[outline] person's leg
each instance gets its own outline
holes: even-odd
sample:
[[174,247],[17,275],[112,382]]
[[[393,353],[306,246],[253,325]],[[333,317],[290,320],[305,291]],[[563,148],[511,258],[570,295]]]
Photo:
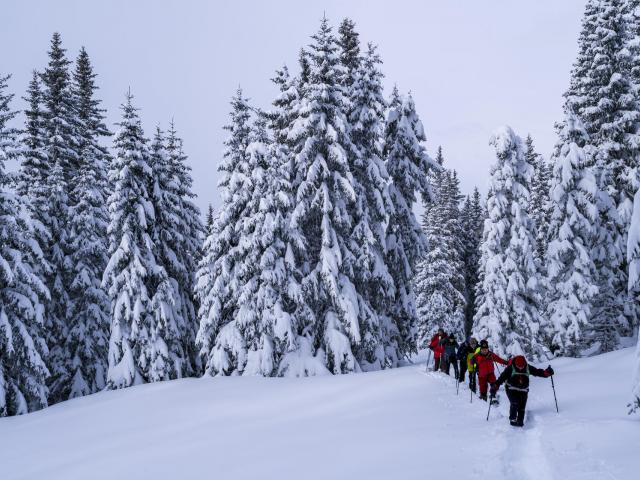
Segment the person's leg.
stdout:
[[460,360],[460,372],[459,377],[458,377],[460,382],[464,382],[465,380],[465,374],[467,370],[467,364],[466,359],[462,359],[464,360]]
[[515,426],[517,419],[518,406],[517,399],[515,394],[516,392],[507,388],[506,391],[510,404],[509,418],[511,425]]
[[458,379],[459,379],[459,373],[458,362],[454,359],[452,360],[454,372],[455,374],[455,378]]
[[486,400],[487,398],[487,392],[488,382],[487,384],[488,379],[486,375],[484,375],[478,377],[480,396],[481,399]]
[[517,426],[524,426],[524,420],[526,405],[528,398],[528,392],[516,392],[521,395],[519,395],[519,400],[517,412]]
[[469,387],[471,391],[475,393],[477,389],[477,372],[473,371],[475,372],[469,372]]
[[438,371],[440,368],[441,357],[440,356],[436,356],[435,358],[434,371]]

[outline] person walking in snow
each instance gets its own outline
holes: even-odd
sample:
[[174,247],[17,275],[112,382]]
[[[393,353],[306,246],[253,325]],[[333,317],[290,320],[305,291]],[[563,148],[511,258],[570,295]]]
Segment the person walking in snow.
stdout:
[[529,375],[540,377],[549,377],[554,374],[554,370],[550,366],[543,370],[528,364],[524,356],[519,355],[513,358],[497,380],[492,385],[492,391],[496,393],[500,385],[504,383],[507,396],[510,403],[510,408],[509,419],[512,426],[523,427],[524,418],[529,389]]
[[444,348],[439,344],[445,337],[446,339],[446,334],[443,328],[439,328],[436,334],[432,338],[429,345],[429,349],[433,350],[434,358],[434,371],[440,370],[441,366],[441,359],[443,352]]
[[443,364],[442,368],[444,373],[450,376],[450,371],[451,365],[453,365],[455,374],[457,380],[459,377],[459,372],[457,358],[456,353],[457,355],[458,344],[453,333],[451,333],[447,338],[443,339],[440,343],[443,348],[443,355],[442,360]]
[[[475,371],[477,371],[480,394],[480,399],[487,401],[487,395],[488,385],[496,382],[496,377],[494,371],[494,362],[504,365],[509,363],[494,353],[490,351],[487,340],[482,340],[480,343],[480,351],[472,357],[472,362]],[[496,391],[492,390],[492,402],[494,398]]]
[[478,346],[476,338],[470,337],[461,344],[460,345],[457,354],[457,358],[459,362],[459,376],[458,378],[461,383],[465,381],[465,375],[468,369],[469,357],[471,353],[475,354]]

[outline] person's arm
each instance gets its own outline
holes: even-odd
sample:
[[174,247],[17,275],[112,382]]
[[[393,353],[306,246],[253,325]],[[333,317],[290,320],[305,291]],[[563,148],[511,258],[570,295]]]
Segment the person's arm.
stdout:
[[509,367],[505,368],[499,377],[494,383],[495,387],[496,390],[502,384],[507,381],[507,380],[511,375],[512,366],[507,366]]
[[508,362],[496,354],[492,352],[492,359],[496,362],[503,365],[508,365]]
[[546,369],[541,369],[534,367],[531,365],[529,365],[529,373],[534,376],[539,377],[543,377],[545,378],[550,376],[554,374],[553,370],[550,366]]

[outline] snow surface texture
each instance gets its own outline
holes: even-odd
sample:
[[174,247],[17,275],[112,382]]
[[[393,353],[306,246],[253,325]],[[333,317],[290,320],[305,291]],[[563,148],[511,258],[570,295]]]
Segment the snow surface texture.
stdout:
[[425,373],[424,363],[397,369],[360,374],[290,379],[239,377],[188,379],[142,385],[122,390],[105,392],[65,402],[28,415],[0,419],[0,461],[3,479],[209,479],[421,479],[430,478],[571,480],[638,479],[640,422],[625,413],[634,349],[630,348],[590,358],[553,360],[560,412],[556,415],[550,380],[532,377],[532,391],[524,430],[508,426],[506,397],[501,389],[502,405],[492,410],[490,422],[486,422],[487,404],[476,399],[470,404],[469,390],[463,384],[457,397],[454,380],[440,373]]

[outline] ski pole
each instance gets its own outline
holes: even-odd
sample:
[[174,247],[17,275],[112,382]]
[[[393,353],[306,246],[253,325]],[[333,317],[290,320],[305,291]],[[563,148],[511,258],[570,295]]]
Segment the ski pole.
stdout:
[[429,354],[428,359],[426,365],[426,372],[428,372],[430,362],[431,358],[432,351],[430,350],[429,349]]
[[490,414],[490,413],[492,402],[493,399],[490,399],[488,403],[489,403],[488,411],[486,419],[488,422]]
[[[554,382],[553,375],[551,375],[551,379],[552,387],[554,395],[554,399],[557,412],[558,414],[559,412],[557,400],[557,399]],[[550,365],[549,366],[550,368]]]

